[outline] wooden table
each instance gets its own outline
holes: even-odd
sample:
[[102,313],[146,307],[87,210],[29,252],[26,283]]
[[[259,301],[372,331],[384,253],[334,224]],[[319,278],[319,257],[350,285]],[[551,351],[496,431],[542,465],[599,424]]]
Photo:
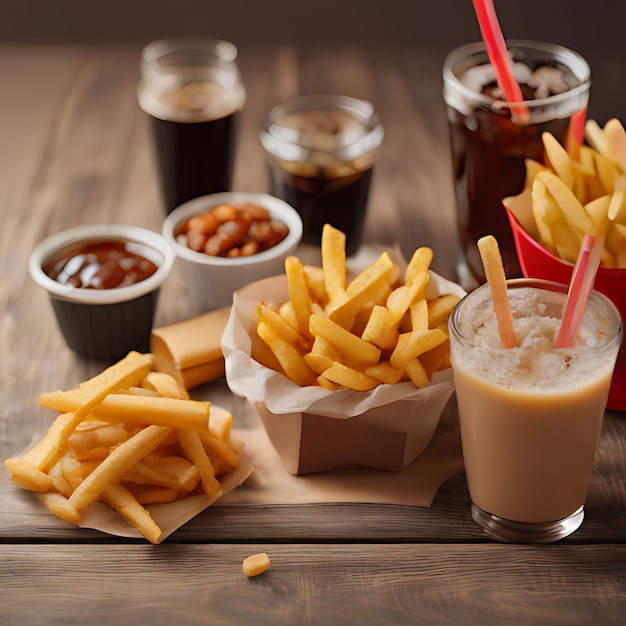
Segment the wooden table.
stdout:
[[[570,538],[549,546],[501,545],[488,540],[471,520],[465,478],[460,474],[443,485],[430,508],[353,504],[271,506],[217,505],[207,509],[159,546],[75,528],[46,514],[35,522],[0,529],[0,624],[17,624],[349,624],[623,624],[626,600],[626,422],[621,413],[607,413],[582,527]],[[98,372],[102,364],[83,361],[67,349],[54,321],[46,296],[29,278],[26,265],[31,248],[44,236],[74,225],[92,222],[127,222],[160,231],[162,217],[146,121],[136,102],[138,47],[54,47],[16,46],[0,48],[3,95],[0,101],[0,287],[2,310],[0,321],[0,452],[3,459],[21,450],[45,418],[36,400],[41,391],[70,387]],[[236,163],[235,190],[266,191],[268,182],[257,130],[270,105],[301,92],[340,92],[374,101],[387,132],[374,177],[365,238],[367,243],[399,244],[406,255],[422,244],[434,247],[436,272],[454,281],[457,249],[446,123],[441,97],[440,67],[444,56],[432,50],[271,48],[241,49],[239,62],[248,93]],[[159,326],[186,318],[185,287],[175,274],[163,289],[157,320]],[[260,578],[248,579],[241,572],[242,559],[258,550],[270,553],[273,568]],[[234,415],[245,414],[241,398],[231,398]],[[4,512],[12,506],[5,489],[0,505]]]

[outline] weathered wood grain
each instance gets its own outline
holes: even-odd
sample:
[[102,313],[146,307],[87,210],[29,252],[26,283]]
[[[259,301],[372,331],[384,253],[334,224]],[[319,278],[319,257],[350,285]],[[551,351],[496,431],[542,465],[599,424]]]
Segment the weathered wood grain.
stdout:
[[[626,604],[626,581],[623,574],[626,549],[623,545],[590,546],[512,547],[506,550],[494,545],[461,545],[361,544],[339,545],[250,543],[217,545],[168,545],[159,547],[76,545],[3,545],[3,566],[0,572],[0,622],[8,626],[24,622],[32,626],[124,624],[150,624],[154,626],[177,624],[254,624],[258,626],[281,624],[383,626],[397,624],[529,625],[621,625]],[[247,579],[240,565],[248,555],[265,550],[271,558],[271,569],[259,577]]]

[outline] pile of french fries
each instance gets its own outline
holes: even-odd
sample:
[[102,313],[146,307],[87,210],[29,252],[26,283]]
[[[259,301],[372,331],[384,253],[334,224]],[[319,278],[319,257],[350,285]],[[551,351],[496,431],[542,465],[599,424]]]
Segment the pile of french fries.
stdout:
[[[575,262],[585,234],[589,233],[605,239],[600,264],[607,268],[626,267],[626,133],[621,122],[611,118],[602,129],[594,120],[587,120],[585,128],[586,145],[571,148],[569,153],[549,132],[542,135],[546,157],[546,166],[528,159],[525,189],[520,195],[504,199],[504,204],[516,215],[522,226],[550,252],[566,261]],[[532,215],[527,215],[530,208]]]
[[237,468],[241,446],[230,438],[232,415],[223,409],[189,399],[188,392],[169,374],[153,371],[153,355],[131,352],[123,359],[74,389],[40,394],[40,405],[61,412],[43,438],[22,455],[4,461],[12,479],[20,487],[35,492],[40,501],[57,516],[78,526],[81,514],[92,502],[101,501],[113,508],[121,517],[134,526],[152,543],[159,543],[162,532],[144,505],[172,502],[201,492],[215,498],[221,495],[220,476]]
[[402,281],[400,268],[386,252],[353,279],[348,281],[346,269],[345,234],[326,223],[321,242],[322,267],[305,265],[295,256],[288,257],[285,262],[289,299],[281,305],[261,302],[256,311],[257,332],[276,358],[273,367],[301,386],[320,386],[330,390],[347,389],[358,391],[369,391],[381,384],[392,384],[410,380],[419,388],[427,386],[435,372],[450,367],[449,354],[448,317],[460,298],[454,294],[444,294],[428,300],[426,293],[433,253],[430,248],[422,247],[417,249],[409,262]]

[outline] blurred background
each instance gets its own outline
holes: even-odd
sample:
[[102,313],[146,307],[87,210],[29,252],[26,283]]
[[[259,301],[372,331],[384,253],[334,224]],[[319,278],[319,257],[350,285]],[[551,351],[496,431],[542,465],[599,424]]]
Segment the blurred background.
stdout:
[[[451,46],[477,37],[478,33],[471,0],[318,0],[314,2],[294,0],[1,0],[2,18],[0,22],[0,35],[4,41],[115,42],[135,42],[167,35],[210,35],[236,40],[240,43],[317,43],[332,44],[355,43],[376,45],[391,44]],[[624,45],[623,0],[496,0],[495,5],[506,36],[544,39],[575,47],[583,52],[597,45]]]
[[[319,0],[312,2],[288,0],[0,0],[0,43],[72,43],[91,44],[114,43],[142,44],[159,37],[201,35],[228,39],[242,46],[249,44],[294,44],[310,46],[358,45],[371,47],[388,46],[428,47],[441,53],[442,62],[446,51],[460,44],[479,39],[480,35],[470,0]],[[506,37],[544,40],[562,44],[578,50],[592,64],[593,82],[590,115],[601,121],[612,115],[624,120],[626,108],[624,0],[496,0],[496,8]]]

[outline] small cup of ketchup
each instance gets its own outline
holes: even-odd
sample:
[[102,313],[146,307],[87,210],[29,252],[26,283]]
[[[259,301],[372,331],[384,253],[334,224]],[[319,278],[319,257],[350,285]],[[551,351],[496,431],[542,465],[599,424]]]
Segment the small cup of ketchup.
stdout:
[[115,224],[109,225],[95,224],[76,227],[51,236],[37,245],[31,253],[29,267],[32,278],[47,291],[59,326],[69,347],[81,356],[109,362],[117,361],[132,350],[144,352],[149,351],[150,337],[161,285],[170,273],[175,256],[170,246],[161,235],[149,230],[129,225]]

